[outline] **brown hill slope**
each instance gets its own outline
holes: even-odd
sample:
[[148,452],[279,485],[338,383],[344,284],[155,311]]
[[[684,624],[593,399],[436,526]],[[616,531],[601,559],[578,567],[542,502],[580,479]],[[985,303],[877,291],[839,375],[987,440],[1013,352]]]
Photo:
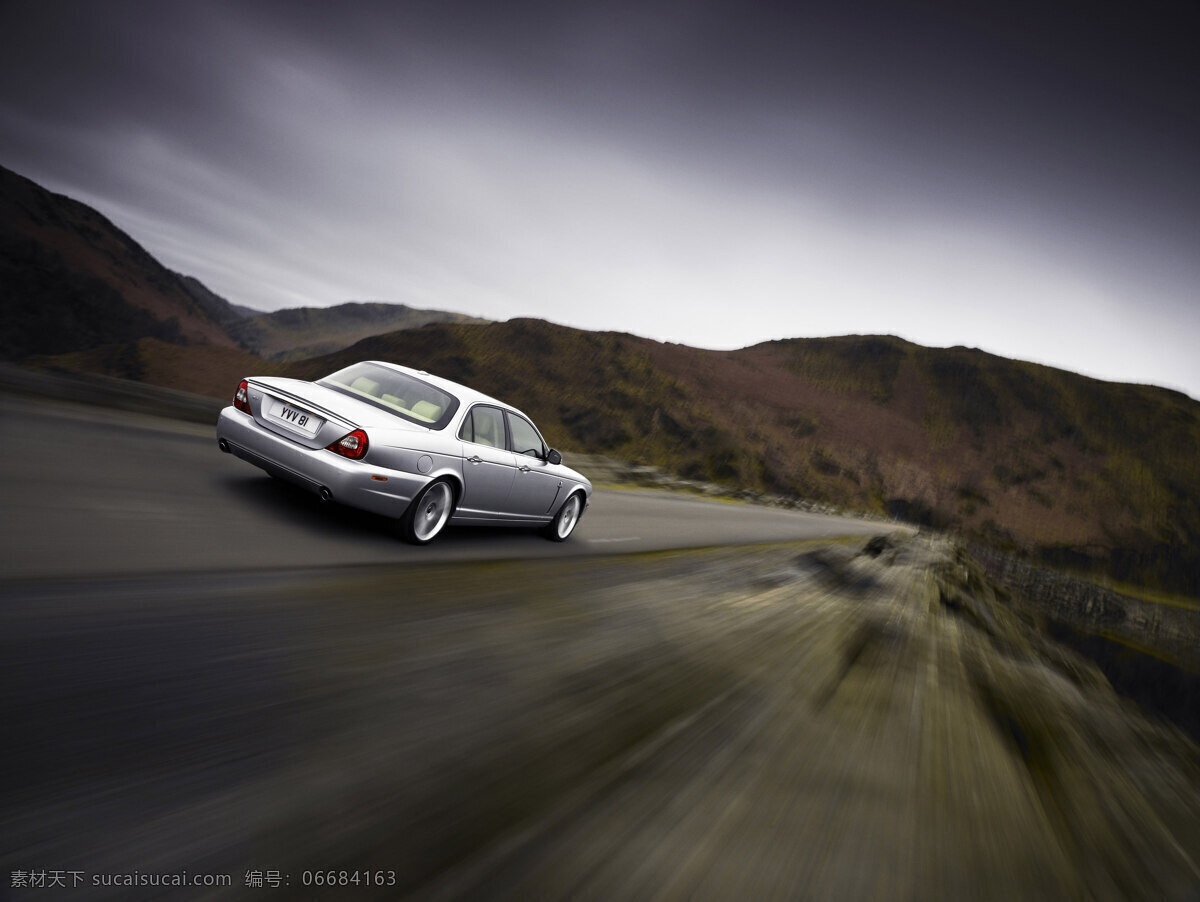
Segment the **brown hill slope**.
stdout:
[[364,357],[404,362],[472,385],[526,409],[556,444],[661,465],[687,477],[806,497],[952,529],[1002,547],[1027,550],[1047,561],[1084,567],[1099,565],[1114,575],[1200,595],[1200,404],[1182,394],[1153,387],[1109,383],[963,348],[928,349],[891,337],[857,336],[772,342],[733,352],[705,351],[612,333],[589,333],[530,319],[484,326],[438,325],[367,339],[339,353],[289,365],[288,373],[310,379]]
[[18,359],[33,354],[58,354],[149,337],[180,343],[236,346],[209,309],[197,302],[177,274],[166,269],[138,244],[93,208],[48,190],[0,166],[0,301],[4,309],[5,328],[0,339],[0,359]]
[[31,361],[35,367],[79,373],[93,373],[121,378],[228,401],[231,397],[239,379],[248,374],[274,375],[282,373],[283,364],[266,361],[238,348],[203,346],[183,346],[153,338],[145,338],[131,343],[109,345]]

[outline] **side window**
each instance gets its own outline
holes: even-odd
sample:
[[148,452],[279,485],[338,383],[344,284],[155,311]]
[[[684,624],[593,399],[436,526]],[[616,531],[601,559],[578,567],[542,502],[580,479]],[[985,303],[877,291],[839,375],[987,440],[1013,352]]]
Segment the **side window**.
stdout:
[[505,438],[503,414],[498,408],[483,406],[476,406],[465,417],[459,435],[461,440],[492,447],[505,448]]
[[545,458],[545,447],[538,433],[530,422],[519,416],[509,413],[509,423],[512,439],[512,445],[510,449],[516,453],[541,458]]

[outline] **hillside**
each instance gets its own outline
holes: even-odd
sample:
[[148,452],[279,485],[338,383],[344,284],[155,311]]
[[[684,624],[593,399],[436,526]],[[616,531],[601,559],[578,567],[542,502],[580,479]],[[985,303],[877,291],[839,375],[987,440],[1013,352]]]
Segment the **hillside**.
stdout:
[[364,357],[399,361],[472,385],[522,407],[535,418],[553,444],[660,465],[686,477],[814,499],[952,530],[1002,549],[1024,551],[1047,563],[1104,571],[1114,576],[1200,596],[1200,404],[1182,394],[1154,387],[1109,383],[963,348],[929,349],[890,337],[856,336],[771,342],[732,352],[705,351],[614,333],[589,333],[528,319],[484,326],[437,325],[370,338],[336,354],[288,365],[288,374],[310,379]]
[[113,344],[37,360],[38,368],[117,377],[227,401],[240,378],[248,374],[273,375],[281,373],[283,364],[268,362],[238,348],[203,346],[183,346],[153,338],[144,338],[137,341],[123,344]]
[[34,354],[59,354],[150,337],[176,343],[235,347],[235,343],[220,324],[221,302],[200,303],[179,276],[162,266],[148,252],[93,208],[48,190],[0,166],[0,301],[3,305],[5,328],[0,335],[0,359],[16,360]]
[[232,303],[216,294],[194,277],[171,271],[94,208],[52,191],[0,166],[0,297],[6,325],[0,336],[0,360],[83,353],[63,365],[138,355],[137,342],[148,339],[177,345],[237,348],[271,360],[297,359],[336,351],[368,336],[438,322],[485,322],[462,314],[383,303],[349,303],[331,308],[299,308],[266,313]]
[[331,353],[373,335],[414,328],[437,322],[466,323],[484,323],[484,320],[446,311],[412,308],[405,305],[377,302],[373,303],[347,303],[327,308],[303,307],[256,314],[240,319],[229,325],[229,331],[242,347],[267,360],[295,360]]

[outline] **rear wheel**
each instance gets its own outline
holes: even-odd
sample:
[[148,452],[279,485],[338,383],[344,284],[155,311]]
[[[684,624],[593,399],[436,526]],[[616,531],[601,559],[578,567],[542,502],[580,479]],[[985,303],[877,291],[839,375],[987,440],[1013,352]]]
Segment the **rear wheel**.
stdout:
[[564,541],[570,536],[579,520],[583,507],[582,497],[577,493],[570,496],[559,510],[554,519],[545,529],[544,535],[553,541],[560,542]]
[[410,504],[400,521],[400,535],[404,540],[413,544],[424,544],[430,542],[442,531],[453,512],[454,504],[454,491],[451,485],[443,480],[438,480],[425,487]]

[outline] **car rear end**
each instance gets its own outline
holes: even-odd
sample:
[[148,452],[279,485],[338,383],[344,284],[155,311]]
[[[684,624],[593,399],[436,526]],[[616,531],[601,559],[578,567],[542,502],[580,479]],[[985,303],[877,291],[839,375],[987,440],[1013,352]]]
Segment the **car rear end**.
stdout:
[[232,404],[221,412],[217,427],[218,447],[278,477],[299,485],[327,501],[335,501],[390,517],[400,517],[416,493],[429,481],[414,461],[411,472],[396,468],[396,451],[372,453],[372,432],[377,436],[395,428],[388,415],[313,383],[270,377],[244,379],[238,386]]

